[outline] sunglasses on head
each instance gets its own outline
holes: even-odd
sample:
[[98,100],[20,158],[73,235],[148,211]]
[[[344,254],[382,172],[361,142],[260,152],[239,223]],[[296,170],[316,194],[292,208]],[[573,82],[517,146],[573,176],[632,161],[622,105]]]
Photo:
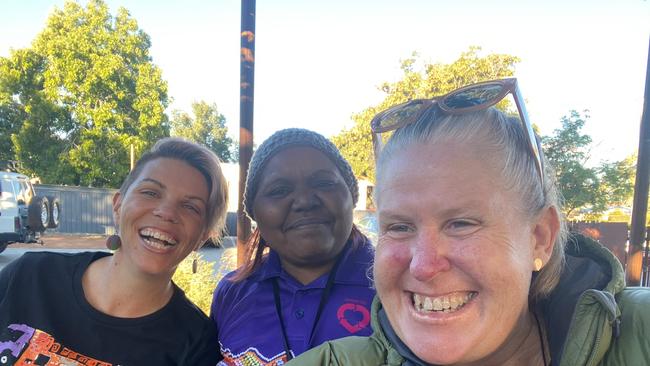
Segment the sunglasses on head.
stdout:
[[543,188],[543,163],[541,147],[536,138],[525,107],[523,97],[515,78],[504,79],[482,82],[462,87],[447,94],[429,99],[419,99],[406,102],[388,109],[376,115],[371,122],[371,126],[375,156],[378,157],[382,147],[381,133],[391,131],[418,121],[431,106],[435,105],[445,114],[459,114],[486,109],[496,104],[502,100],[510,93],[512,94],[524,129],[530,151],[534,159],[540,180]]

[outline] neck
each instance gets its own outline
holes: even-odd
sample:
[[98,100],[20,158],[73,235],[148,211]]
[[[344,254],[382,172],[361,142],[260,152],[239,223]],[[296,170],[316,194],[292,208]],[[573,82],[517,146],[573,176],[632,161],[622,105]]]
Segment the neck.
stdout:
[[542,347],[540,335],[544,333],[539,331],[534,316],[531,312],[527,311],[522,316],[516,328],[507,338],[501,347],[484,359],[480,360],[477,365],[496,366],[496,365],[509,366],[526,365],[539,366],[544,366],[544,357],[543,352],[547,352]]
[[82,277],[82,285],[86,300],[97,310],[112,316],[126,318],[134,318],[148,315],[164,307],[169,301],[173,293],[173,287],[171,283],[171,277],[165,278],[156,277],[130,271],[122,262],[118,252],[111,256],[104,257],[91,263]]
[[306,285],[312,282],[323,275],[330,272],[336,260],[336,257],[334,260],[322,265],[315,266],[311,265],[307,266],[296,265],[286,261],[282,259],[280,259],[282,267],[285,271],[302,284]]

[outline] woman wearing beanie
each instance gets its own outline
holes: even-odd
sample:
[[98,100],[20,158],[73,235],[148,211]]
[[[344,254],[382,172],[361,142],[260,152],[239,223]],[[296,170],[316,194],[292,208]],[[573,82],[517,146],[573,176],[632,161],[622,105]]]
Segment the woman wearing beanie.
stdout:
[[247,261],[243,266],[227,275],[218,285],[212,303],[211,316],[217,328],[223,360],[219,365],[281,365],[296,356],[326,341],[352,335],[365,336],[370,334],[370,307],[375,293],[368,275],[374,253],[372,245],[353,225],[353,210],[358,198],[358,186],[350,166],[332,143],[321,135],[308,130],[295,128],[278,131],[261,144],[253,156],[249,169],[244,202],[246,212],[258,225],[249,239]]

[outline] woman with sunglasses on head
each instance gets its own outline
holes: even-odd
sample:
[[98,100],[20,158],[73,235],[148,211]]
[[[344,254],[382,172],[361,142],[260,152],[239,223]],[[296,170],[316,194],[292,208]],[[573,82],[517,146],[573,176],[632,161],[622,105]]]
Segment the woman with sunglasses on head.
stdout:
[[295,356],[326,341],[351,335],[370,335],[370,308],[375,292],[368,276],[374,252],[372,245],[353,225],[353,210],[358,198],[357,182],[348,163],[330,141],[317,133],[303,129],[294,128],[278,131],[262,143],[256,151],[250,164],[246,186],[244,207],[247,213],[258,225],[249,239],[247,261],[244,266],[226,276],[216,288],[210,315],[216,324],[223,360],[219,365],[281,365]]
[[[290,365],[571,365],[650,365],[649,323],[650,288],[625,288],[623,267],[608,250],[586,237],[566,233],[552,171],[544,160],[526,114],[515,79],[507,79],[468,86],[431,101],[413,101],[390,109],[373,118],[372,127],[374,133],[394,131],[383,150],[377,142],[376,204],[380,230],[374,268],[374,277],[377,293],[372,312],[373,335],[368,338],[352,337],[327,343],[292,361]],[[520,119],[508,116],[492,107],[510,92],[514,95]]]
[[142,156],[113,198],[113,213],[118,235],[110,236],[106,245],[115,252],[85,252],[76,254],[48,253],[28,253],[8,265],[0,274],[0,364],[75,365],[198,365],[215,365],[220,359],[215,329],[209,318],[186,298],[185,294],[171,280],[178,264],[212,235],[221,233],[227,209],[227,186],[216,155],[207,148],[181,139],[167,138],[157,142],[153,148]]

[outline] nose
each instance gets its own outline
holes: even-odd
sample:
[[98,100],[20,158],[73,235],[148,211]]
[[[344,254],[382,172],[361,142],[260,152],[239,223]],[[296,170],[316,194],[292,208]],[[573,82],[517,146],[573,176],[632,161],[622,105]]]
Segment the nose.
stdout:
[[177,214],[178,211],[169,203],[165,202],[160,202],[160,204],[154,209],[153,214],[163,220],[168,222],[175,223],[179,222]]
[[319,207],[322,203],[316,192],[312,189],[308,188],[303,188],[295,190],[294,197],[292,204],[292,209],[296,211],[308,211]]
[[443,237],[434,229],[424,229],[419,232],[416,238],[416,242],[412,248],[412,256],[409,269],[414,278],[420,281],[427,281],[432,279],[440,273],[447,271],[451,268],[447,255],[448,248]]

